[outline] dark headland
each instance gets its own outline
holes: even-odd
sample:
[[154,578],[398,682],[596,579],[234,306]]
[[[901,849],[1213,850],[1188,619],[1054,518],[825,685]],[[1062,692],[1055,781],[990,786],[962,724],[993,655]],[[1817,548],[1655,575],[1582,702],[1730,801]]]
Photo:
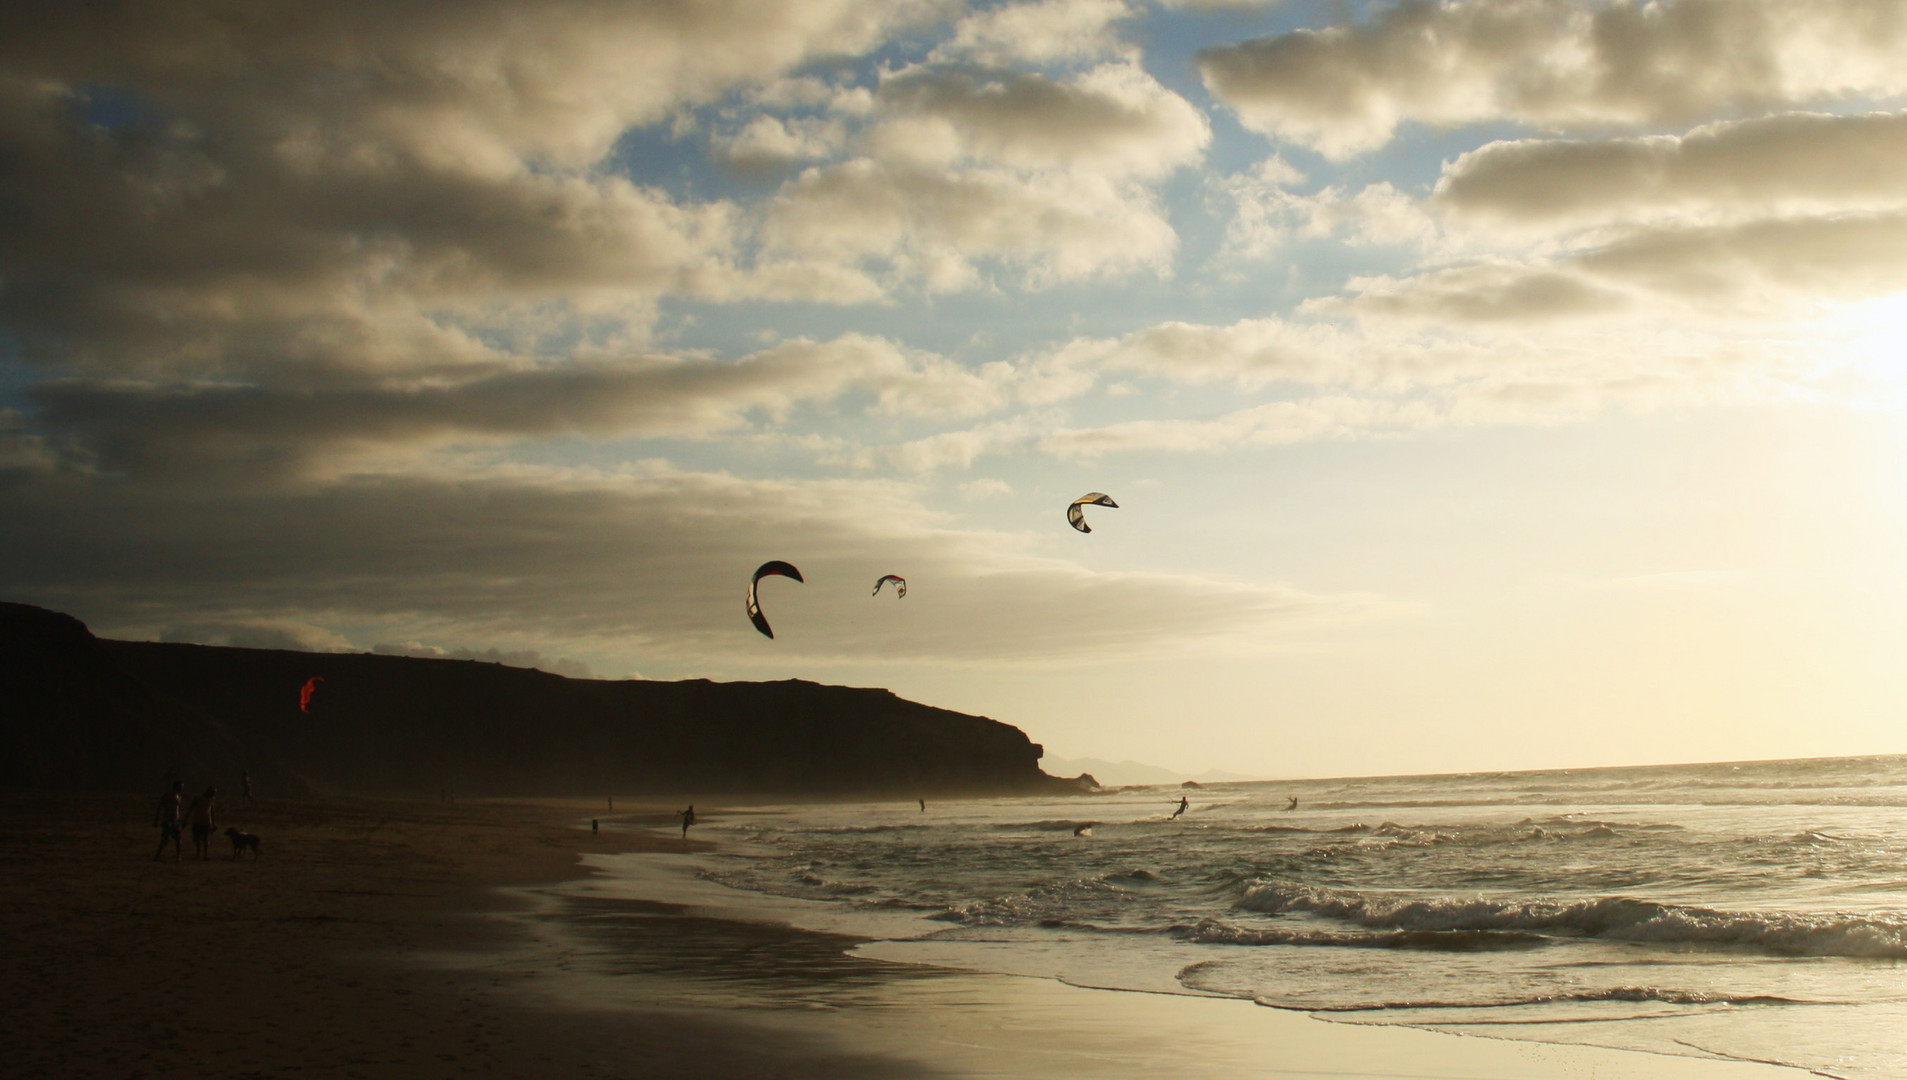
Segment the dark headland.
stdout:
[[[235,783],[242,771],[279,793],[484,797],[632,795],[779,798],[927,797],[960,794],[1062,793],[1090,786],[1090,779],[1063,780],[1040,771],[1041,748],[1013,725],[904,700],[886,690],[822,685],[796,680],[769,683],[576,679],[484,662],[105,640],[68,615],[21,604],[0,603],[0,787],[149,791],[170,775]],[[306,712],[299,709],[299,690],[312,676],[322,677]]]

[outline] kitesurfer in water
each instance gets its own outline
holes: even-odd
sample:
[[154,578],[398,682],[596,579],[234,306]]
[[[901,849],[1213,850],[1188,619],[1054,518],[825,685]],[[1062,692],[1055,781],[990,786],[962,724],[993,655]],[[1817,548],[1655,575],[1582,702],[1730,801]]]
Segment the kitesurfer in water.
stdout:
[[695,823],[695,813],[692,803],[683,811],[678,814],[682,822],[682,838],[686,839],[687,830],[691,825]]
[[924,813],[926,809],[924,798],[918,800],[919,804],[920,811]]
[[1284,809],[1285,812],[1293,811],[1298,807],[1299,801],[1296,796],[1289,797],[1289,804]]
[[1182,795],[1177,807],[1171,816],[1171,819],[1176,819],[1185,813],[1189,807],[1189,799]]

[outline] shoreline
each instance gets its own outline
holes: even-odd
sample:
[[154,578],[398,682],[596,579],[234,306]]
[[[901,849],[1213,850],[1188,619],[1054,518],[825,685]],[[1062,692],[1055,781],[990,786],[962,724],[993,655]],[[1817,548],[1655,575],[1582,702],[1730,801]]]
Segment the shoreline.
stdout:
[[262,859],[234,860],[220,835],[207,862],[152,862],[147,799],[12,791],[0,794],[0,898],[13,914],[0,928],[11,969],[0,1006],[17,1032],[9,1059],[22,1077],[249,1077],[641,1076],[934,1077],[1027,1076],[1374,1077],[1482,1080],[1603,1077],[1626,1080],[1777,1080],[1807,1075],[1791,1068],[1330,1023],[1237,1000],[1087,989],[1048,979],[896,963],[848,955],[855,939],[746,918],[747,897],[719,912],[621,897],[588,899],[599,856],[686,853],[708,846],[654,833],[669,809],[632,804],[598,837],[575,825],[603,811],[581,800],[263,802],[220,814],[265,838]]
[[[667,972],[571,973],[559,998],[614,997],[616,980],[662,975],[684,1001],[754,1008],[772,1026],[791,1033],[823,1031],[849,1046],[909,1060],[923,1074],[982,1077],[1076,1075],[1155,1080],[1159,1074],[1215,1078],[1252,1077],[1480,1080],[1604,1077],[1626,1080],[1776,1080],[1809,1075],[1805,1069],[1780,1064],[1533,1041],[1411,1027],[1340,1022],[1236,998],[1172,991],[1087,986],[1046,975],[948,963],[949,952],[934,960],[904,959],[907,947],[882,949],[889,939],[839,927],[828,904],[733,890],[686,874],[683,857],[586,858],[595,872],[546,891],[572,910],[550,917],[555,934],[610,961],[632,955],[675,957]],[[712,974],[685,960],[731,963],[771,941],[778,959]],[[628,932],[606,934],[589,924],[619,917]],[[896,916],[894,927],[920,929],[915,916]],[[633,876],[617,869],[647,868]]]

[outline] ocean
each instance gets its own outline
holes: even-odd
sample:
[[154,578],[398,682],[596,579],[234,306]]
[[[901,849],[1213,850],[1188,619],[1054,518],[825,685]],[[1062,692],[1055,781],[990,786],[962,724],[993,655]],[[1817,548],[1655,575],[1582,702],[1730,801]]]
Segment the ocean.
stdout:
[[1340,1023],[1406,1025],[1464,1034],[1786,1064],[1849,1080],[1907,1075],[1907,756],[1774,762],[1142,787],[1077,798],[944,800],[760,808],[724,814],[693,829],[720,848],[677,865],[704,904],[711,890],[775,918],[872,939],[854,952],[878,960],[1040,976],[1096,988],[1242,998]]

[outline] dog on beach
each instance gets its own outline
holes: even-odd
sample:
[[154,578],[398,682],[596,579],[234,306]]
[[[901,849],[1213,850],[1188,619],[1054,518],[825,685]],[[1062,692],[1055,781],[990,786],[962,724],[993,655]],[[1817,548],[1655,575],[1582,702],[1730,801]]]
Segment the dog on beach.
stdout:
[[237,858],[244,851],[248,850],[255,859],[261,855],[260,839],[257,835],[245,832],[235,828],[226,828],[223,833],[231,840],[233,851],[233,857]]

